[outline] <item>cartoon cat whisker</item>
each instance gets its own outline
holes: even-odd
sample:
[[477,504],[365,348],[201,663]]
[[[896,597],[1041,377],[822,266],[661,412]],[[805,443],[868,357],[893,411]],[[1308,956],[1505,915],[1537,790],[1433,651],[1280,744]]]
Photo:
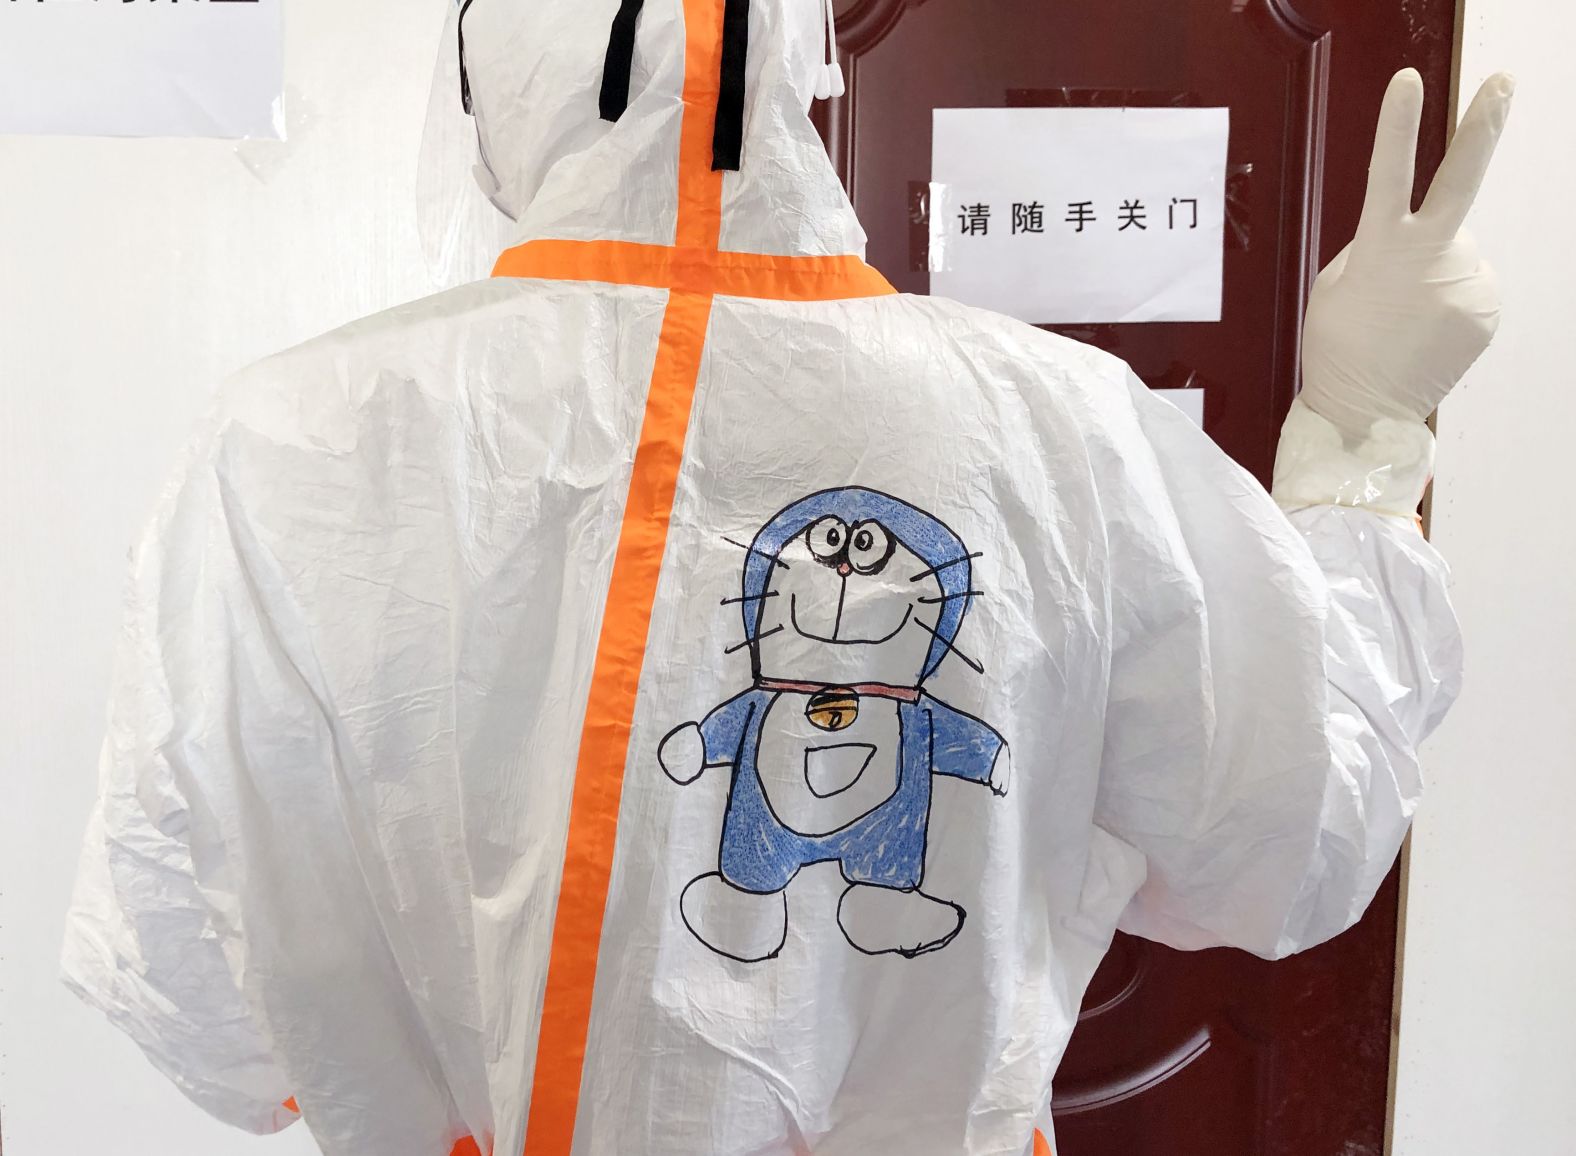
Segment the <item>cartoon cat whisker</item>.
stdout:
[[939,633],[934,626],[916,617],[913,621],[943,644],[948,651],[956,655],[978,673],[983,674],[984,669],[983,665],[962,651],[949,640]]
[[780,592],[776,590],[772,590],[765,593],[722,599],[720,604],[725,606],[745,603],[758,602],[764,599],[778,597]]
[[982,551],[961,556],[939,564],[926,570],[911,576],[909,581],[916,582],[950,568],[982,557]]
[[745,544],[723,535],[721,539],[729,544],[761,557],[786,570],[791,569],[789,564],[774,556],[757,549],[752,545]]
[[785,625],[780,624],[751,638],[748,638],[725,649],[724,654],[731,654],[752,644],[752,643],[771,636],[785,629]]
[[968,590],[940,596],[929,596],[917,598],[917,602],[924,604],[934,604],[943,603],[962,598],[970,598],[983,597],[985,592],[976,590]]

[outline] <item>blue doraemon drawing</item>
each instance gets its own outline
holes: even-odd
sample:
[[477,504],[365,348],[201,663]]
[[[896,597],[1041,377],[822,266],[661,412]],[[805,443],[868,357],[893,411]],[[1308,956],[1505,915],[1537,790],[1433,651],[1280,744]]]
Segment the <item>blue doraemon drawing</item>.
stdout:
[[775,957],[787,938],[786,886],[804,865],[836,861],[848,885],[838,905],[838,922],[850,944],[865,953],[913,956],[945,947],[964,925],[963,907],[922,891],[933,774],[950,775],[1007,793],[1010,763],[1006,742],[991,726],[928,695],[923,685],[950,656],[981,670],[955,643],[971,601],[974,557],[950,528],[923,510],[872,489],[846,487],[810,494],[774,515],[746,548],[740,597],[745,637],[754,675],[751,688],[665,735],[658,753],[665,772],[678,784],[691,783],[708,767],[732,768],[717,869],[689,882],[679,903],[686,926],[713,951],[746,962]]

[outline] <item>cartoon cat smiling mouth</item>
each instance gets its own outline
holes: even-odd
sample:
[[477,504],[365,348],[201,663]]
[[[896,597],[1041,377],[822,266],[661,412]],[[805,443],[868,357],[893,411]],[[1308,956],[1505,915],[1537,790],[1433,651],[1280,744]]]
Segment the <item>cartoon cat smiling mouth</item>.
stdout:
[[833,637],[828,637],[814,633],[801,626],[797,617],[798,594],[790,594],[789,607],[789,619],[795,631],[803,637],[814,641],[839,645],[852,645],[856,644],[877,645],[887,642],[896,637],[906,626],[913,612],[913,603],[905,604],[903,616],[894,629],[882,636],[871,638],[841,637],[838,625],[841,621],[841,613],[834,624]]

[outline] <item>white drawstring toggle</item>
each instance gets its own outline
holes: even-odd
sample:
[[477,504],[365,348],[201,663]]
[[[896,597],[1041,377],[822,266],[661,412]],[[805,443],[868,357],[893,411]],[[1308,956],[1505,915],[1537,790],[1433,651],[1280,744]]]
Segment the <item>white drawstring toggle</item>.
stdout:
[[826,80],[829,97],[835,98],[843,96],[846,91],[846,85],[840,65],[837,61],[829,61],[826,66]]
[[825,62],[819,70],[814,91],[815,98],[823,100],[843,96],[846,91],[845,80],[838,60],[834,6],[834,0],[823,0],[825,27]]

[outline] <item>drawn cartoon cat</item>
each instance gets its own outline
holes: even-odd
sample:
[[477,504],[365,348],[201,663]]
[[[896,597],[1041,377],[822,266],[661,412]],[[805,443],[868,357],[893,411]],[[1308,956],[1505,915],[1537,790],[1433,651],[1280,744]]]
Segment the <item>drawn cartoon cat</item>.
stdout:
[[721,955],[748,962],[774,958],[786,940],[786,887],[804,865],[836,860],[848,885],[838,906],[838,922],[850,944],[865,953],[913,956],[946,946],[961,929],[966,913],[960,905],[922,892],[933,774],[944,774],[990,786],[1000,796],[1007,792],[1011,759],[1005,741],[991,726],[928,695],[922,687],[950,655],[982,670],[954,645],[972,598],[973,557],[953,530],[925,511],[871,489],[848,487],[812,493],[772,516],[747,548],[740,598],[747,647],[754,677],[752,687],[664,736],[658,755],[673,781],[686,785],[711,766],[733,769],[717,869],[689,882],[679,901],[684,921],[697,938]]

